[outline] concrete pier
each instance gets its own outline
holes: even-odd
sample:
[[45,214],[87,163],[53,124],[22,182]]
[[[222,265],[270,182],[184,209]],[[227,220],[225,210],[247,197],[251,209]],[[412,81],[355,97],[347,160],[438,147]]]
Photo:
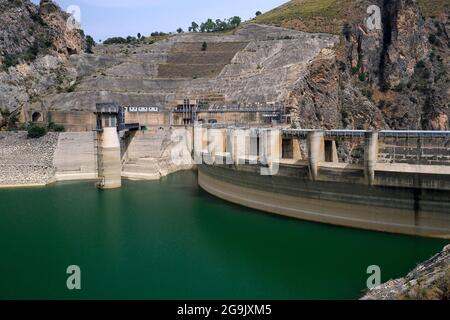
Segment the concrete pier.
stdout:
[[121,152],[119,138],[117,131],[115,127],[105,127],[102,132],[98,133],[98,168],[100,181],[98,185],[100,189],[112,189],[121,187],[121,172],[122,168],[121,159]]
[[[223,157],[225,150],[226,137],[224,129],[211,129],[207,131],[208,139],[208,156],[206,160],[205,158],[205,163],[210,164],[224,164]],[[215,157],[220,154],[220,157]]]
[[324,131],[314,131],[309,133],[307,142],[308,142],[309,167],[310,179],[313,181],[317,180],[318,174],[319,163],[325,161],[324,146]]
[[365,178],[368,185],[373,185],[375,180],[375,170],[378,158],[378,151],[379,147],[378,142],[378,132],[367,132],[365,138],[365,145],[364,166]]
[[[215,145],[226,138],[227,151],[232,161],[226,165],[202,163],[199,167],[199,182],[201,187],[212,194],[232,202],[261,210],[308,220],[366,229],[450,239],[450,161],[448,144],[450,133],[405,132],[350,130],[323,131],[314,130],[241,129],[228,127],[226,135],[220,135],[216,129],[208,129],[209,140]],[[409,163],[385,161],[386,155],[394,147],[405,155],[401,158],[396,153],[392,157]],[[217,155],[216,148],[211,146],[207,152],[210,157]],[[255,144],[258,155],[255,163],[248,161],[255,152]]]

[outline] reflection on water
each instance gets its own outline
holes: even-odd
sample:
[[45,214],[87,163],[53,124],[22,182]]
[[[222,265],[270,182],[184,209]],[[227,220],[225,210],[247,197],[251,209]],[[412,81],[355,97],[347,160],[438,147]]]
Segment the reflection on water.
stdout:
[[[402,276],[422,261],[439,251],[446,243],[442,241],[356,230],[300,221],[267,214],[230,204],[209,195],[198,188],[194,172],[183,172],[168,177],[158,182],[135,182],[125,181],[122,190],[98,191],[91,182],[61,184],[39,189],[0,190],[0,271],[2,275],[0,286],[0,298],[50,298],[77,299],[108,298],[169,299],[298,299],[310,298],[333,299],[353,299],[360,296],[367,279],[366,269],[370,265],[380,265],[383,281]],[[80,266],[82,271],[82,290],[74,292],[66,290],[66,267],[74,264]]]

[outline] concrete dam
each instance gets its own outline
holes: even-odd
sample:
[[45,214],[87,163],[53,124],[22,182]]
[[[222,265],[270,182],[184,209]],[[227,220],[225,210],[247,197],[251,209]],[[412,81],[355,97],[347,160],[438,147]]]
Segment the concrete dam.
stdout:
[[33,156],[26,156],[29,149],[18,147],[16,140],[10,140],[14,148],[5,147],[4,172],[14,172],[8,157],[17,159],[16,150],[23,159],[19,169],[28,168],[37,174],[37,165],[42,165],[42,179],[30,182],[1,182],[7,186],[46,185],[57,181],[80,180],[97,181],[104,189],[121,187],[121,179],[144,180],[155,180],[177,171],[197,168],[199,185],[210,194],[234,203],[263,211],[310,221],[394,233],[450,239],[450,131],[414,131],[302,130],[275,128],[244,128],[213,125],[164,128],[119,132],[116,128],[106,126],[102,132],[68,132],[58,134],[47,142],[49,152],[42,164]]
[[[213,195],[234,203],[263,211],[311,221],[378,231],[450,239],[450,132],[386,131],[375,132],[367,131],[341,131],[246,129],[203,129],[203,144],[196,143],[194,152],[197,158],[203,158],[203,164],[198,166],[198,177],[200,186]],[[345,145],[350,146],[353,156],[348,158],[342,150]]]

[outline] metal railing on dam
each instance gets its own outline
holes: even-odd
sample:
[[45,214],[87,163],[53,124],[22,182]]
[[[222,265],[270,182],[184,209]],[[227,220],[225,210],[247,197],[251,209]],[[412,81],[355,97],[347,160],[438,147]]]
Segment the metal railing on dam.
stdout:
[[[379,130],[378,133],[379,137],[407,138],[442,138],[442,137],[450,139],[450,131],[434,131],[412,130]],[[364,137],[369,133],[374,132],[371,130],[323,130],[325,136],[330,137]],[[289,136],[306,136],[310,133],[316,131],[323,131],[316,129],[283,129],[282,131],[284,135]]]

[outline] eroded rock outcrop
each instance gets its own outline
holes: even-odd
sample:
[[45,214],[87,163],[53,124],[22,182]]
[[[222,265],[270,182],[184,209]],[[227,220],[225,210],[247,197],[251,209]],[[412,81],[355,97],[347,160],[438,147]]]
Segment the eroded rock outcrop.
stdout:
[[450,245],[445,247],[443,251],[424,263],[419,264],[417,268],[410,272],[406,277],[390,281],[369,291],[361,300],[446,300],[450,299]]
[[1,64],[0,73],[0,109],[6,114],[21,108],[45,95],[69,87],[76,77],[67,63],[68,56],[75,53],[81,53],[85,46],[84,34],[79,29],[71,29],[67,23],[69,15],[61,10],[56,4],[48,0],[42,0],[40,6],[33,5],[30,1],[8,0],[0,0],[0,60]]
[[425,19],[416,1],[408,0],[399,0],[395,1],[377,1],[382,11],[382,30],[369,31],[363,24],[353,24],[351,28],[353,32],[346,44],[351,49],[349,59],[352,72],[363,82],[364,88],[371,98],[374,106],[381,110],[388,126],[397,129],[410,129],[443,130],[448,128],[448,121],[442,121],[449,115],[448,76],[449,37],[444,30],[448,20],[448,13],[442,12],[439,17]]

